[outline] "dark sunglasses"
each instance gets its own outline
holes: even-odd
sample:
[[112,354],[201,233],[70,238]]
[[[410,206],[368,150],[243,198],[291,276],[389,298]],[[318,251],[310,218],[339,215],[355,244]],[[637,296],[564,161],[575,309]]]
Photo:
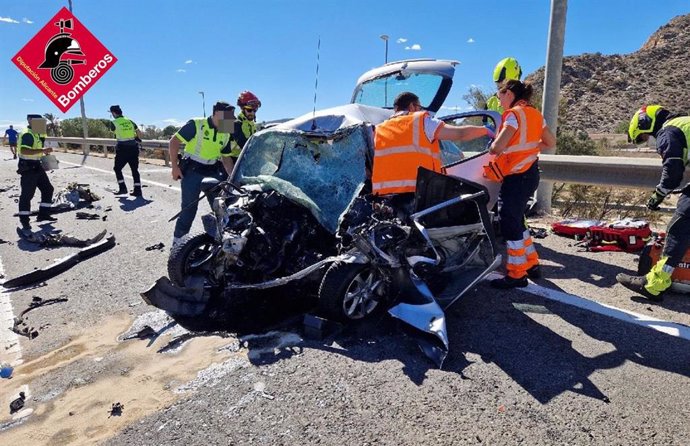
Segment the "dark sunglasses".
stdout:
[[246,112],[256,113],[258,109],[256,108],[245,107],[242,109]]

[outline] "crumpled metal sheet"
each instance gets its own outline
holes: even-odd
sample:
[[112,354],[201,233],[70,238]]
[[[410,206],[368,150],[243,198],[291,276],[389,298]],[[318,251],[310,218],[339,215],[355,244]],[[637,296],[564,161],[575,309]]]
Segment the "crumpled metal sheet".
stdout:
[[55,276],[69,269],[78,263],[91,257],[106,251],[115,246],[115,239],[114,234],[110,236],[82,249],[77,252],[57,261],[51,265],[47,267],[35,270],[21,276],[8,280],[1,285],[5,288],[13,288],[30,285],[34,283],[46,280]]
[[72,246],[75,247],[87,247],[102,240],[107,235],[107,230],[103,230],[102,232],[91,238],[83,239],[64,234],[58,233],[59,234],[37,232],[35,233],[24,233],[22,229],[17,229],[17,232],[21,238],[29,242],[39,244],[45,247]]

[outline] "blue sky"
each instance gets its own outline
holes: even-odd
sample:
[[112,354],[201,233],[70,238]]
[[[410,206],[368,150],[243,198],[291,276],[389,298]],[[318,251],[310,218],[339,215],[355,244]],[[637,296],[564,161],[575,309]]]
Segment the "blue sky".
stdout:
[[[127,116],[144,125],[178,124],[202,113],[200,90],[205,92],[207,114],[214,100],[221,99],[234,103],[239,92],[248,88],[261,98],[263,105],[258,115],[259,121],[298,116],[313,109],[317,41],[321,39],[317,109],[348,103],[358,75],[384,62],[385,44],[379,35],[389,34],[388,61],[422,57],[453,59],[461,61],[446,107],[468,107],[462,98],[472,84],[487,90],[492,88],[491,75],[495,63],[505,56],[515,56],[527,74],[544,65],[550,7],[549,0],[495,2],[456,0],[449,1],[373,0],[269,0],[235,1],[120,0],[113,2],[74,0],[74,15],[120,60],[84,96],[88,118],[108,117],[106,112],[110,104],[120,104]],[[565,56],[585,53],[622,54],[636,51],[654,31],[675,16],[690,13],[688,0],[569,0],[566,25]],[[78,104],[63,115],[10,60],[67,1],[39,0],[0,0],[0,132],[10,123],[23,127],[26,113],[52,113],[62,118],[81,116]]]

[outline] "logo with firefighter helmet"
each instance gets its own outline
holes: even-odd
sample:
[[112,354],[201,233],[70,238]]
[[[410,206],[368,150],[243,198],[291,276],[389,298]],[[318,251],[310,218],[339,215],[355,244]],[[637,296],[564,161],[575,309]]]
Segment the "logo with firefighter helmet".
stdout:
[[64,114],[118,61],[115,57],[70,11],[63,7],[60,11],[47,22],[38,32],[14,57],[12,61]]
[[50,70],[50,77],[57,83],[63,85],[67,84],[74,78],[74,71],[71,65],[79,65],[87,63],[85,58],[74,58],[74,56],[81,57],[85,56],[77,40],[73,38],[72,34],[65,30],[73,30],[73,21],[70,19],[56,21],[55,26],[59,27],[59,33],[55,34],[46,44],[45,51],[44,62],[37,68]]

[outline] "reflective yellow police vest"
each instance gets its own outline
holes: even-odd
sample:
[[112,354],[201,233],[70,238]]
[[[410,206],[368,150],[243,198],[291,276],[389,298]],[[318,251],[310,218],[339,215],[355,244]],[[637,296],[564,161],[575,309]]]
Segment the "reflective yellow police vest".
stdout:
[[[43,144],[38,133],[33,132],[32,130],[27,128],[19,136],[19,143],[18,156],[20,159],[31,160],[40,160],[44,154],[42,153],[35,155],[22,154],[23,149],[28,149],[39,150],[43,149]],[[25,134],[31,134],[33,137],[33,142],[32,146],[22,144],[22,139]]]
[[129,119],[123,116],[114,119],[113,123],[115,128],[115,135],[118,142],[135,141],[136,133],[133,122]]
[[197,162],[208,165],[216,163],[221,156],[221,151],[227,144],[230,139],[231,134],[219,132],[215,129],[210,127],[206,118],[195,118],[194,121],[196,128],[196,132],[194,138],[187,142],[185,146],[184,153],[184,158],[190,158]]

